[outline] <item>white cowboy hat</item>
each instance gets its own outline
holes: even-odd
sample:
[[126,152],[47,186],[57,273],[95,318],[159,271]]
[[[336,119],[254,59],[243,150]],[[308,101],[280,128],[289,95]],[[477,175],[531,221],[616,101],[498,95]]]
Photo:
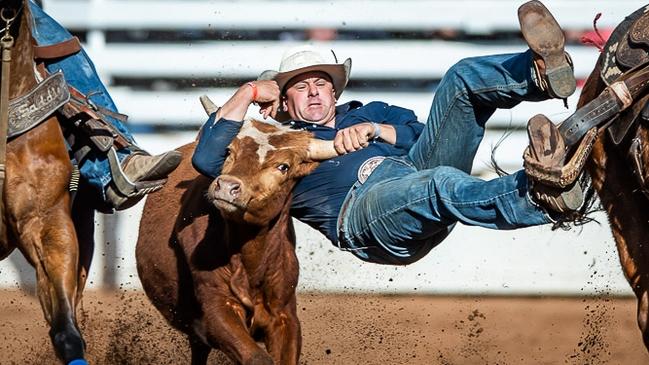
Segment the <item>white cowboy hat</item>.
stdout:
[[279,86],[281,92],[284,92],[284,88],[289,81],[296,76],[311,71],[319,71],[324,72],[330,76],[335,90],[335,98],[338,99],[348,83],[351,70],[351,58],[346,59],[342,64],[338,64],[335,55],[332,50],[331,55],[327,53],[323,54],[310,45],[305,45],[292,48],[286,51],[283,56],[278,71],[271,70],[267,70],[261,73],[257,80],[275,80]]

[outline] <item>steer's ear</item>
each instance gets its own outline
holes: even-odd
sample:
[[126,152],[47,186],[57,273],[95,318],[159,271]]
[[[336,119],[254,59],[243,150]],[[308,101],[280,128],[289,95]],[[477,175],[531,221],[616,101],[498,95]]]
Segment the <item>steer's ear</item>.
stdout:
[[294,177],[302,177],[307,175],[311,173],[319,164],[319,162],[312,162],[307,161],[300,163],[294,170]]

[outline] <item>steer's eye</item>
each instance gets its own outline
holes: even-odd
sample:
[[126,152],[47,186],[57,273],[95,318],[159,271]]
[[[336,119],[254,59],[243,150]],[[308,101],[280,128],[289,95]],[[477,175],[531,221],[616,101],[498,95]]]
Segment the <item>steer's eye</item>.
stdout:
[[290,166],[288,164],[284,163],[280,164],[277,167],[278,170],[283,173],[287,173],[288,171]]
[[226,148],[225,151],[225,157],[227,157],[231,154],[231,150],[230,148]]

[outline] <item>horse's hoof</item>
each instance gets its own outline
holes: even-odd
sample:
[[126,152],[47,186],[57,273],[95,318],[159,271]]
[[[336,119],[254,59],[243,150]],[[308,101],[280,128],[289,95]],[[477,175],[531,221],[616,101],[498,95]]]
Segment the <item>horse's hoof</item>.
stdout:
[[75,359],[68,363],[67,365],[88,365],[87,361],[83,359]]

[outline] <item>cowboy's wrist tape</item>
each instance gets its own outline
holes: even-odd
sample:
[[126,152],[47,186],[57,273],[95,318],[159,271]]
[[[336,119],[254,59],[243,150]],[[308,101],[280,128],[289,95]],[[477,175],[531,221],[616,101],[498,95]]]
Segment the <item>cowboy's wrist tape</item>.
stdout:
[[256,84],[252,82],[247,82],[246,85],[250,86],[252,89],[252,101],[255,103],[258,95],[258,90]]
[[371,123],[374,129],[372,140],[376,140],[379,138],[380,138],[381,133],[381,129],[378,123],[372,122]]

